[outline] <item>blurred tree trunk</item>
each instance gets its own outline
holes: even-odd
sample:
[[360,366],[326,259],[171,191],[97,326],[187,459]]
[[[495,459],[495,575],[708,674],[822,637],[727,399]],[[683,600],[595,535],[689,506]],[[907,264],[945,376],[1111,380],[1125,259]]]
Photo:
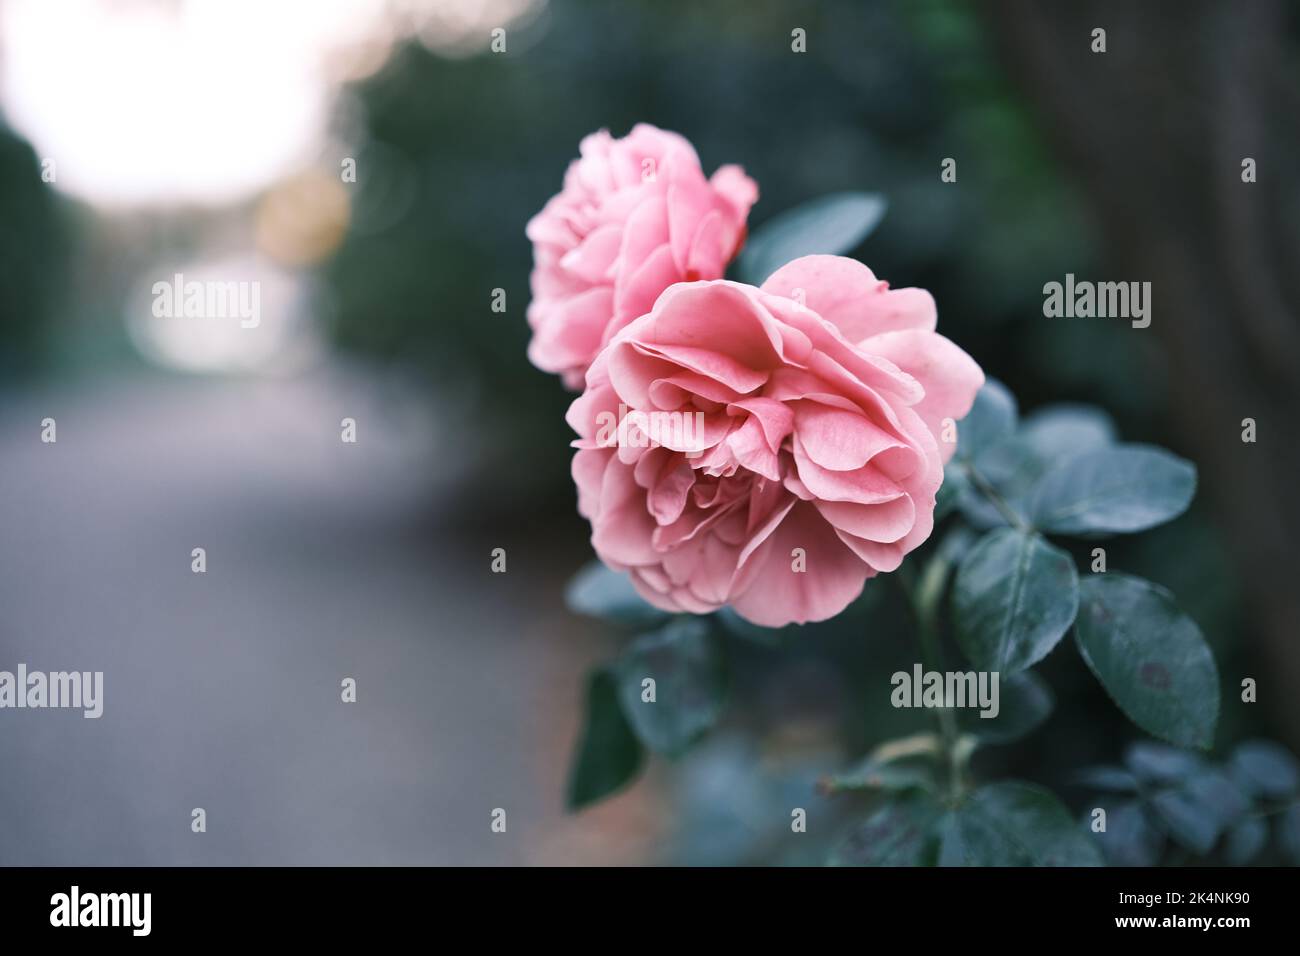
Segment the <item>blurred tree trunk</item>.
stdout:
[[[1280,722],[1293,748],[1300,746],[1300,594],[1296,557],[1300,533],[1300,126],[1295,9],[1280,0],[1143,2],[995,0],[989,16],[1006,68],[1039,113],[1057,150],[1083,188],[1105,239],[1111,273],[1097,278],[1152,281],[1153,323],[1171,364],[1174,405],[1184,440],[1201,468],[1203,488],[1223,522],[1254,617],[1265,672],[1222,675],[1230,694],[1245,676],[1258,681],[1259,700]],[[1241,442],[1244,418],[1258,422],[1257,444]],[[1092,30],[1106,29],[1107,53],[1092,53]],[[1258,182],[1242,182],[1242,162],[1255,159]]]

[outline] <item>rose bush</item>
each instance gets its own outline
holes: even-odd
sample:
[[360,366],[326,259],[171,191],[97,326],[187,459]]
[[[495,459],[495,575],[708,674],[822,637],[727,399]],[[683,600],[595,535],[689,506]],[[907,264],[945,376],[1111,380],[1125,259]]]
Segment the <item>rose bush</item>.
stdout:
[[[789,641],[851,675],[861,668],[856,627],[889,628],[891,595],[908,609],[920,657],[910,671],[973,679],[994,690],[977,715],[958,697],[930,701],[936,729],[881,741],[855,765],[821,776],[821,793],[858,792],[868,798],[869,816],[851,822],[852,806],[819,810],[831,863],[878,865],[1077,865],[1154,861],[1167,839],[1199,857],[1241,862],[1298,853],[1295,763],[1284,751],[1254,741],[1218,767],[1192,751],[1213,748],[1221,703],[1215,658],[1198,627],[1161,585],[1108,566],[1105,548],[1093,548],[1085,571],[1055,538],[1095,539],[1139,532],[1179,517],[1195,496],[1196,467],[1160,448],[1122,442],[1105,412],[1079,404],[1039,408],[1021,420],[1014,396],[936,330],[936,303],[923,289],[891,289],[860,262],[838,256],[860,246],[885,211],[884,197],[852,192],[824,196],[768,219],[735,265],[742,282],[720,277],[741,236],[754,189],[737,169],[706,183],[684,140],[639,126],[627,140],[590,139],[560,196],[530,226],[536,253],[533,359],[586,386],[567,414],[578,435],[572,469],[598,557],[568,587],[569,607],[636,634],[588,675],[584,723],[570,774],[568,803],[576,809],[608,797],[637,777],[649,752],[677,759],[714,731],[726,712],[769,713],[754,666]],[[1084,828],[1048,789],[1018,780],[979,780],[971,755],[1034,733],[1054,710],[1054,693],[1034,669],[1072,633],[1081,661],[1135,726],[1179,748],[1131,748],[1124,768],[1099,767],[1093,782],[1116,793],[1111,831]],[[782,785],[766,811],[747,803],[745,827],[792,828]],[[754,770],[750,800],[768,801],[766,771]],[[1273,856],[1266,849],[1266,814],[1279,815]],[[974,670],[949,670],[953,650]],[[885,572],[894,588],[863,586]],[[660,178],[634,175],[643,160]]]
[[[626,571],[644,599],[665,610],[707,613],[729,604],[743,617],[763,627],[822,620],[843,611],[875,573],[892,571],[930,535],[944,464],[956,449],[953,421],[967,414],[985,376],[967,353],[937,333],[933,297],[921,289],[893,290],[855,259],[809,255],[779,269],[760,288],[729,281],[679,283],[668,288],[649,311],[616,334],[588,371],[586,392],[570,408],[569,421],[579,435],[573,467],[581,513],[592,522],[594,549],[609,566]],[[600,423],[663,412],[701,415],[702,435],[659,434],[654,442],[609,441]]]
[[675,282],[719,278],[743,242],[748,212],[757,198],[757,185],[737,166],[727,164],[706,179],[692,145],[680,135],[640,123],[625,137],[617,140],[604,130],[583,138],[579,158],[569,166],[562,188],[527,225],[526,234],[535,246],[528,320],[533,331],[529,359],[542,370],[561,374],[568,388],[581,389],[584,373],[602,346],[632,320],[648,312],[662,291]]

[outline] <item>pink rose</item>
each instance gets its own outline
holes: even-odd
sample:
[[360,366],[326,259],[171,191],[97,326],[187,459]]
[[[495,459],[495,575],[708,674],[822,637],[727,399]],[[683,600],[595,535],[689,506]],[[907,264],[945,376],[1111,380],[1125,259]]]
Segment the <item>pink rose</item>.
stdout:
[[525,233],[534,244],[535,265],[531,277],[532,300],[526,313],[533,335],[529,348],[529,359],[542,370],[561,373],[568,388],[581,389],[584,373],[602,346],[631,321],[649,311],[662,291],[675,282],[720,278],[743,242],[748,211],[757,198],[757,186],[737,165],[724,166],[706,180],[693,147],[682,136],[640,123],[624,139],[615,139],[603,130],[583,138],[579,157],[567,169],[563,189],[529,222]]
[[875,573],[893,571],[932,531],[935,496],[956,441],[939,442],[944,420],[964,417],[985,377],[966,353],[937,332],[933,297],[921,288],[892,290],[855,259],[811,255],[791,262],[757,288],[729,281],[683,282],[665,290],[650,312],[621,330],[589,368],[586,391],[571,405],[567,419],[580,436],[573,465],[581,513],[592,522],[594,548],[609,567],[628,572],[640,595],[664,610],[706,613],[729,604],[743,617],[765,627],[827,619],[846,607]]

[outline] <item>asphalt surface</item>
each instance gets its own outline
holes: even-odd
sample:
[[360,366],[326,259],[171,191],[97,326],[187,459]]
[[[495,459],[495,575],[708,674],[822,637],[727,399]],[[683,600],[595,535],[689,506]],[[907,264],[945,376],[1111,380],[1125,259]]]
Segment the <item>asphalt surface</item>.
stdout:
[[[547,556],[545,541],[508,540],[508,573],[491,574],[489,540],[439,532],[439,489],[453,482],[456,457],[426,407],[355,375],[320,372],[282,381],[143,378],[8,393],[0,406],[0,669],[104,671],[104,714],[96,721],[69,710],[0,710],[0,863],[53,865],[284,864],[459,864],[625,862],[640,858],[654,826],[644,790],[576,819],[562,813],[562,791],[584,666],[602,650],[603,638],[564,613],[560,591],[569,568]],[[340,442],[340,419],[357,418],[358,444]],[[57,443],[41,443],[41,419],[57,421]],[[357,702],[341,701],[341,680],[355,678]],[[207,572],[193,573],[191,551],[206,548]],[[191,832],[192,809],[206,810],[206,833]],[[495,808],[506,809],[507,833],[490,830]]]

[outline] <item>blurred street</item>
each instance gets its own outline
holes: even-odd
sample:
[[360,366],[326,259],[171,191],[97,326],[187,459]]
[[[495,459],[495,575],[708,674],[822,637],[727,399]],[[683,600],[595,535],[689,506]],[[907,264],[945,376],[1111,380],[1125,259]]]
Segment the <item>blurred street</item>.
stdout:
[[[2,464],[0,590],[1,668],[104,671],[104,717],[84,720],[79,711],[7,711],[0,732],[0,864],[496,864],[575,859],[560,830],[563,781],[585,660],[600,648],[560,608],[565,566],[545,548],[507,539],[508,574],[489,573],[490,546],[429,528],[441,519],[427,497],[454,458],[431,454],[428,441],[404,441],[392,407],[374,399],[374,383],[331,372],[293,381],[195,381],[161,377],[7,396],[0,417]],[[341,443],[337,422],[347,413],[358,419],[358,445]],[[39,423],[46,415],[57,419],[57,444],[42,444]],[[207,573],[191,573],[192,548],[207,548]],[[357,679],[357,703],[340,701],[340,680]],[[507,834],[490,832],[490,813],[507,809]],[[194,807],[207,810],[207,833],[190,833]]]

